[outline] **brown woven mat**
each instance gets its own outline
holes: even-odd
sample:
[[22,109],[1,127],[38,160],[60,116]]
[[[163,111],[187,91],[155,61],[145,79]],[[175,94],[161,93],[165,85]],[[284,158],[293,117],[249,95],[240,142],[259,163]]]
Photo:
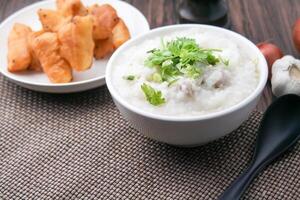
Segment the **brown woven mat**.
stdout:
[[[120,115],[113,104],[110,95],[105,87],[78,94],[60,95],[55,95],[36,93],[21,88],[7,81],[0,76],[0,199],[92,199],[115,200],[214,200],[242,170],[250,159],[257,128],[262,114],[254,113],[248,121],[236,131],[225,138],[201,147],[192,149],[177,148],[156,142],[139,135]],[[297,147],[268,168],[252,185],[243,199],[255,200],[266,199],[275,200],[300,199],[300,144]]]

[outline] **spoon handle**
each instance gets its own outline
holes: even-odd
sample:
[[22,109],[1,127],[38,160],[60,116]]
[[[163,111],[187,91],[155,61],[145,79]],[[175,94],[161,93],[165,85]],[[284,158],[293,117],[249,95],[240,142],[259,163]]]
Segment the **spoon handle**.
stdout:
[[256,165],[253,165],[250,167],[241,174],[225,191],[218,199],[219,200],[239,200],[245,190],[258,173],[260,170],[260,168],[255,166]]

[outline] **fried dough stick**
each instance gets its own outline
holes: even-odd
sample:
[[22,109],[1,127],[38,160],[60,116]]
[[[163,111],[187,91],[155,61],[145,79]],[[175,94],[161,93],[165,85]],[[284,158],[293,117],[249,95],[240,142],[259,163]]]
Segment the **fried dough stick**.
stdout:
[[36,56],[38,57],[44,71],[52,83],[66,83],[71,81],[72,79],[72,73],[70,65],[60,56],[59,51],[59,43],[58,38],[56,33],[45,32],[38,36],[33,39],[32,44],[33,50]]
[[92,35],[93,26],[93,22],[91,16],[83,16],[85,17],[75,16],[71,22],[61,28],[58,33],[59,40],[61,45],[60,52],[63,58],[67,60],[73,69],[77,71],[81,71],[89,69],[93,62],[94,42]]
[[120,19],[117,25],[113,28],[111,36],[107,39],[101,40],[96,40],[95,42],[95,46],[94,55],[96,59],[101,59],[111,54],[114,50],[118,48],[124,43],[128,40],[130,39],[130,34],[128,29],[126,25],[122,19]]
[[56,3],[58,11],[64,16],[67,17],[73,17],[78,15],[79,16],[84,16],[88,14],[88,12],[86,8],[84,6],[80,0],[57,0]]
[[91,6],[88,10],[89,10],[89,14],[93,17],[93,38],[96,40],[100,40],[107,39],[111,34],[114,27],[115,27],[119,20],[119,18],[116,11],[111,5],[107,4],[100,5],[100,6],[96,4],[96,5]]
[[71,17],[65,17],[59,12],[54,10],[44,9],[39,9],[38,12],[39,19],[42,24],[43,28],[43,30],[53,32],[57,32],[60,28],[60,27],[64,25],[71,20]]
[[108,39],[100,40],[96,40],[95,42],[95,46],[94,55],[96,59],[101,59],[111,54],[115,50],[114,46],[112,42],[112,37],[111,35]]
[[43,71],[41,64],[39,60],[39,59],[35,53],[33,49],[33,46],[32,41],[34,41],[34,39],[45,32],[44,30],[40,30],[42,31],[32,32],[31,33],[28,38],[28,47],[30,51],[31,57],[31,62],[29,68],[31,70],[37,71],[39,72]]
[[113,28],[112,33],[112,41],[114,45],[115,48],[117,48],[119,47],[128,40],[130,39],[130,34],[128,29],[126,25],[122,19],[120,19],[117,25]]
[[11,72],[17,72],[26,70],[29,66],[31,62],[31,56],[30,51],[28,47],[28,37],[31,32],[32,32],[31,28],[27,26],[22,24],[16,23],[13,27],[13,28],[9,35],[8,40],[8,70]]

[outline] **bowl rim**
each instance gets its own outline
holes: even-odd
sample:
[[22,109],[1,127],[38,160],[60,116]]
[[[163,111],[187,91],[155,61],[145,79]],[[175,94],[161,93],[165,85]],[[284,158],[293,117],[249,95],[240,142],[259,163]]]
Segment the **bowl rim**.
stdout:
[[[165,121],[185,122],[190,121],[195,121],[206,120],[223,116],[234,112],[242,108],[257,98],[261,93],[264,89],[267,82],[268,74],[268,67],[266,59],[260,51],[255,44],[245,37],[240,34],[233,31],[218,27],[209,25],[195,24],[179,24],[175,25],[170,25],[157,28],[153,29],[148,32],[141,35],[127,42],[114,52],[107,65],[106,72],[106,84],[110,93],[115,100],[127,109],[132,111],[140,115],[153,119]],[[167,30],[178,29],[180,28],[185,29],[192,28],[196,28],[207,29],[226,33],[231,35],[242,41],[247,45],[255,51],[256,51],[259,63],[262,63],[258,67],[260,74],[259,78],[259,82],[255,90],[251,94],[241,101],[235,105],[222,110],[210,113],[197,116],[178,116],[180,117],[164,115],[156,114],[138,108],[132,105],[125,100],[117,91],[112,82],[112,73],[113,63],[121,52],[125,50],[137,41],[149,38],[159,32],[163,32]]]

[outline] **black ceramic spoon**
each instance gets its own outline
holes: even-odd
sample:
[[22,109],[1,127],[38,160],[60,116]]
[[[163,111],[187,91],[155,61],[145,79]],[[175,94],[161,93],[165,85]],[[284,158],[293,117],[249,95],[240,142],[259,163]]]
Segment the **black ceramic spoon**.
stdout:
[[269,107],[265,113],[260,126],[258,133],[256,144],[255,151],[252,161],[250,165],[225,191],[219,198],[219,200],[239,200],[245,190],[258,173],[259,173],[269,164],[276,158],[281,155],[295,144],[300,138],[300,97],[295,95],[285,95],[278,99]]

